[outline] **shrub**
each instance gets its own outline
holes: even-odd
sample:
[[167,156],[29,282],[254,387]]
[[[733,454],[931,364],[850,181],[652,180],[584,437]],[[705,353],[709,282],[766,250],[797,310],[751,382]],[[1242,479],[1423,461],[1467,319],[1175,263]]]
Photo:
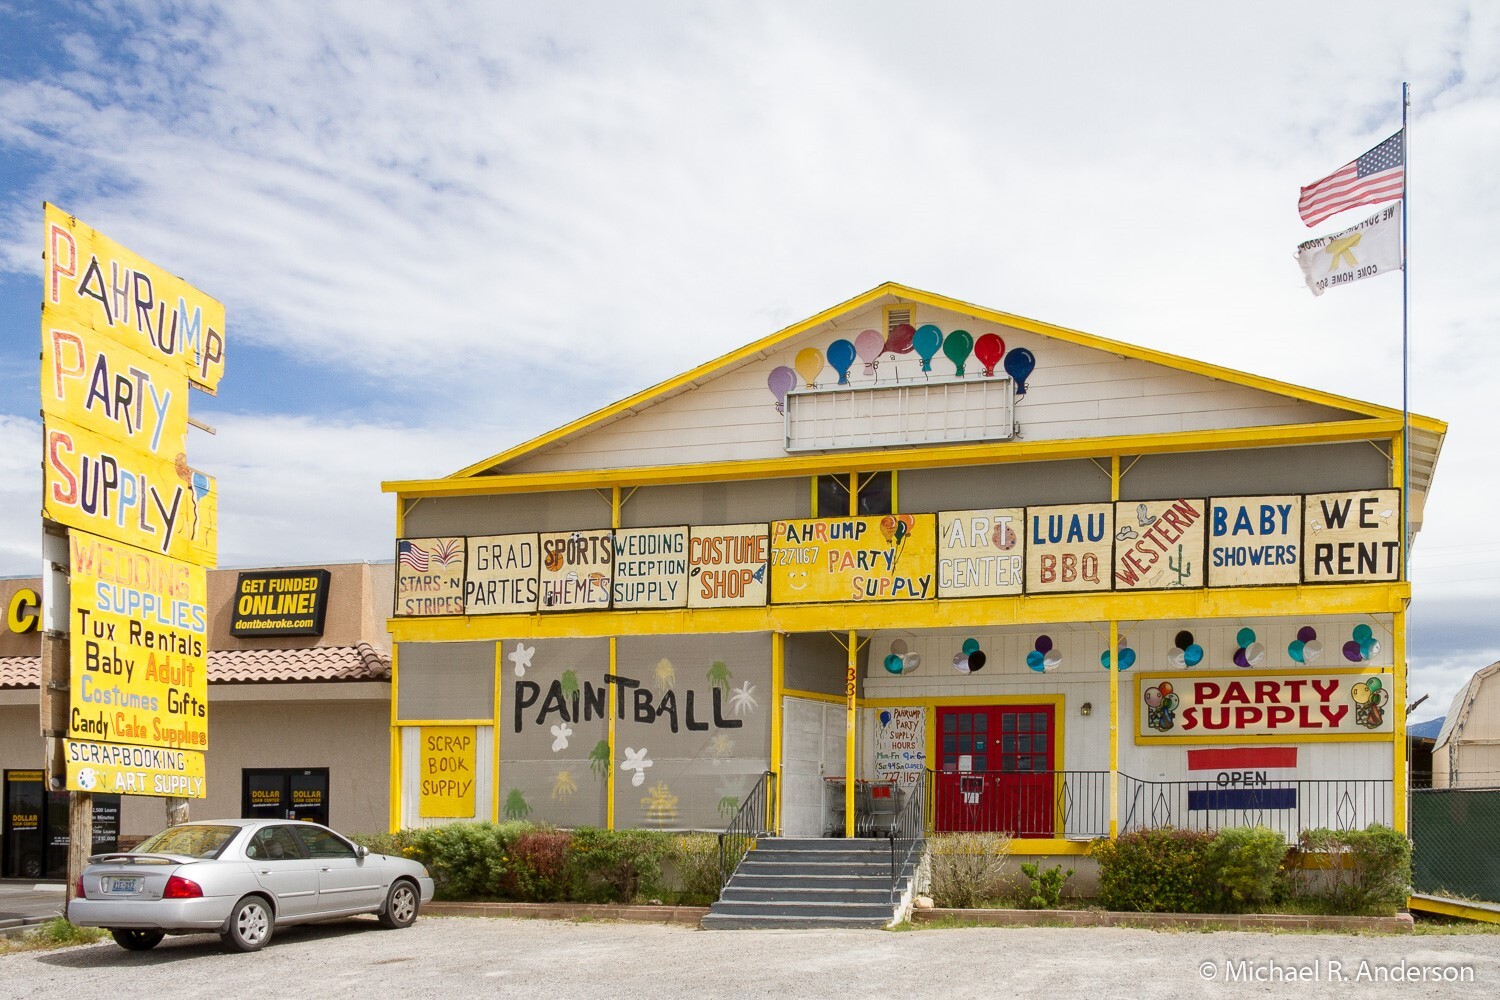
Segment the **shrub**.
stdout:
[[1288,844],[1280,833],[1262,826],[1223,828],[1214,837],[1208,848],[1207,872],[1216,907],[1227,912],[1241,912],[1268,904],[1283,893],[1283,867],[1288,851]]
[[1207,874],[1208,849],[1214,835],[1206,832],[1163,827],[1130,832],[1113,841],[1099,841],[1090,849],[1099,864],[1099,886],[1101,902],[1107,909],[1146,912],[1203,912],[1212,900],[1211,884]]
[[1064,873],[1061,865],[1056,865],[1049,869],[1042,870],[1039,863],[1027,862],[1020,865],[1021,872],[1029,882],[1029,889],[1022,903],[1023,908],[1032,909],[1052,909],[1060,906],[1062,887],[1066,880],[1074,874],[1074,870],[1070,868]]
[[1325,855],[1329,865],[1322,892],[1305,879],[1300,888],[1307,895],[1322,896],[1334,907],[1351,912],[1390,912],[1403,905],[1409,892],[1412,875],[1412,842],[1402,833],[1382,824],[1372,824],[1363,830],[1336,831],[1325,828],[1304,831],[1299,841],[1303,851]]
[[567,864],[569,887],[573,898],[584,902],[612,902],[629,903],[641,898],[659,895],[662,887],[662,862],[672,848],[668,835],[655,831],[633,830],[610,831],[582,826],[573,831]]
[[941,907],[970,908],[999,899],[1006,891],[1004,870],[1009,859],[1010,838],[1004,834],[990,833],[953,833],[934,836],[930,839],[931,891],[935,904]]
[[525,901],[550,902],[564,899],[568,886],[567,865],[572,836],[566,831],[544,828],[521,831],[511,842],[503,859],[504,867],[499,885],[506,896]]
[[412,855],[426,865],[435,882],[437,896],[446,899],[467,899],[499,896],[506,870],[507,836],[514,837],[518,832],[515,823],[500,827],[490,823],[459,822],[412,831],[414,851]]
[[[674,865],[681,903],[691,905],[708,905],[718,898],[720,886],[720,847],[717,835],[702,833],[677,835],[672,842],[671,859]],[[725,860],[732,866],[737,859],[731,857]]]

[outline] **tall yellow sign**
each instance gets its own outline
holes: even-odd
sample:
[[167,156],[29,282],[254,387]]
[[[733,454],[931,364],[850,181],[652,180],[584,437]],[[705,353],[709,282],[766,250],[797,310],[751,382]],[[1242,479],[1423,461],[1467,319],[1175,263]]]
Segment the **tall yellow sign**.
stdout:
[[214,480],[187,464],[188,388],[216,392],[224,367],[224,310],[222,304],[51,205],[45,205],[41,396],[44,431],[43,516],[70,529],[69,694],[64,760],[69,790],[202,798],[207,730],[207,568],[217,563],[217,500]]

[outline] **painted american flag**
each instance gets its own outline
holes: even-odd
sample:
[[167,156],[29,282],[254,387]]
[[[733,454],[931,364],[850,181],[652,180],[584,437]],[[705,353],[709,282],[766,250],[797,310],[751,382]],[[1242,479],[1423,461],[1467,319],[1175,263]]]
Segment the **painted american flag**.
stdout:
[[1404,129],[1329,175],[1302,188],[1298,206],[1299,214],[1308,227],[1317,225],[1329,217],[1352,207],[1398,199],[1403,195],[1404,171]]
[[398,559],[400,564],[408,567],[418,572],[426,572],[429,567],[429,557],[425,549],[408,540],[398,540]]

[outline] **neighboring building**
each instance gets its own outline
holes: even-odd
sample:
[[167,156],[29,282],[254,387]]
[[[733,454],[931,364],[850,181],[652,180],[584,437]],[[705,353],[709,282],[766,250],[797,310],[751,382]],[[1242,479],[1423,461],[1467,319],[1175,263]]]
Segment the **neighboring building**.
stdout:
[[1500,788],[1500,661],[1477,670],[1453,700],[1432,751],[1432,788],[1462,787],[1477,788]]
[[[389,638],[382,619],[389,606],[393,570],[389,563],[208,571],[209,748],[206,754],[206,798],[190,800],[190,815],[202,819],[225,816],[288,815],[325,822],[350,833],[383,830],[389,810],[390,680]],[[0,819],[0,876],[59,875],[66,868],[67,792],[43,789],[44,748],[39,716],[40,636],[33,613],[41,590],[40,579],[0,579],[0,606],[10,609],[8,625],[0,635],[0,764],[4,812]],[[283,635],[277,617],[231,635],[240,579],[269,576],[290,580],[325,603],[322,622],[294,630],[321,634]],[[113,837],[130,843],[165,826],[165,800],[148,796],[96,794],[96,844],[113,847]]]
[[938,829],[1003,829],[1028,839],[1027,852],[1081,853],[1084,839],[1148,825],[1211,826],[1264,821],[1285,829],[1406,821],[1404,519],[1417,532],[1446,425],[1399,411],[1072,331],[889,283],[725,356],[441,479],[385,483],[397,499],[394,740],[391,826],[520,816],[559,824],[721,830],[767,771],[777,776],[775,823],[785,834],[858,833],[879,825],[921,775],[931,782],[930,822]]
[[1407,732],[1410,782],[1413,789],[1432,788],[1433,750],[1436,740],[1440,733],[1445,719],[1441,717],[1416,724],[1408,725]]

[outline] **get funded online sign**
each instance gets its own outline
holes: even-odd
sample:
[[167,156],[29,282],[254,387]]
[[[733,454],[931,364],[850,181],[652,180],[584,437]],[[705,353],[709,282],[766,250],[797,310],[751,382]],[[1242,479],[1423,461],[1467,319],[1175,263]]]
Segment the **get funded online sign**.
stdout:
[[[199,751],[207,749],[207,591],[205,569],[75,530],[70,532],[71,608],[70,635],[71,699],[68,735],[76,740]],[[72,784],[74,769],[70,767],[70,789],[93,790]],[[142,794],[166,794],[143,788]]]

